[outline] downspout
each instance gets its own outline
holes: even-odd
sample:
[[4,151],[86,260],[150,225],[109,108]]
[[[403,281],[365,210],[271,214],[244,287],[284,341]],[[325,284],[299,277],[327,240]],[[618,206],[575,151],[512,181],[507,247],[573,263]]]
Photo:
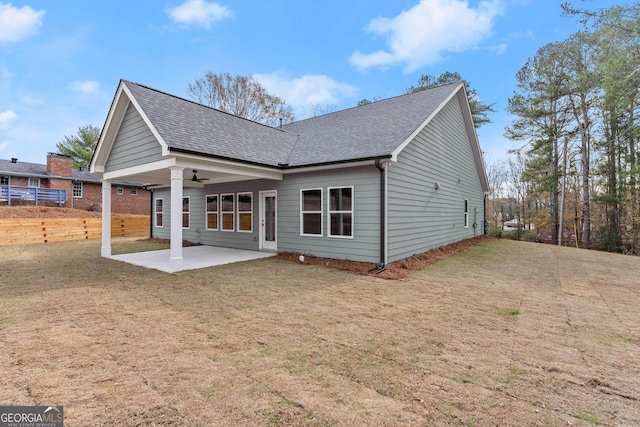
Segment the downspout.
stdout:
[[386,239],[387,230],[386,215],[387,194],[386,179],[386,173],[387,161],[383,162],[380,158],[375,160],[375,165],[381,173],[380,176],[380,261],[377,268],[374,272],[376,274],[385,270],[387,262]]
[[486,194],[485,193],[483,200],[483,213],[484,211],[483,218],[483,227],[484,233],[482,234],[486,235],[488,234],[488,230],[487,211],[487,199],[488,195]]

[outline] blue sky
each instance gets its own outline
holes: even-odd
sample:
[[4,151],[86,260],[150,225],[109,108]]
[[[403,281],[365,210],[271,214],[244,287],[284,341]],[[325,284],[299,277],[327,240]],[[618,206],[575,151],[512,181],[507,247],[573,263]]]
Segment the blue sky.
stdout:
[[[402,94],[424,74],[437,76],[446,71],[458,72],[476,89],[483,102],[495,104],[490,123],[477,131],[488,161],[502,160],[513,143],[503,137],[504,127],[511,121],[505,110],[508,98],[514,93],[516,71],[546,43],[563,40],[581,27],[574,18],[561,16],[561,1],[537,0],[320,0],[214,0],[44,1],[36,0],[0,2],[0,157],[45,164],[47,152],[56,152],[56,143],[77,132],[79,126],[91,124],[102,128],[119,80],[123,78],[186,98],[186,86],[209,71],[254,76],[272,93],[285,99],[299,119],[308,117],[313,105],[336,110],[352,107],[362,98],[385,98]],[[573,3],[587,8],[606,7],[622,2],[577,0]]]

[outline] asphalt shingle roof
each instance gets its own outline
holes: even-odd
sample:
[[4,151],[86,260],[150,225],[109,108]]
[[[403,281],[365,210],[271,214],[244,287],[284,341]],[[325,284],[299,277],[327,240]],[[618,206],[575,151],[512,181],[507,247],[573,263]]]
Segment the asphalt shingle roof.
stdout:
[[72,169],[72,173],[71,177],[66,177],[54,176],[48,173],[46,164],[41,164],[25,162],[18,160],[15,164],[9,160],[0,159],[0,175],[39,178],[54,178],[71,179],[77,181],[95,183],[100,183],[101,176],[97,174],[92,174],[86,169],[80,170],[76,169]]
[[432,89],[395,97],[293,123],[283,126],[285,132],[298,134],[297,142],[289,157],[288,162],[290,166],[299,166],[315,163],[324,163],[389,156],[433,113],[459,84],[453,84]]
[[146,115],[170,148],[179,150],[273,166],[284,163],[295,142],[295,138],[281,130],[248,120],[190,101],[137,84],[125,81],[126,85]]
[[170,149],[272,166],[287,164],[292,167],[384,157],[388,157],[455,91],[459,84],[452,84],[383,100],[284,125],[280,128],[273,128],[131,82],[123,81]]
[[37,177],[48,177],[46,170],[46,165],[18,161],[14,163],[9,160],[0,159],[0,175]]

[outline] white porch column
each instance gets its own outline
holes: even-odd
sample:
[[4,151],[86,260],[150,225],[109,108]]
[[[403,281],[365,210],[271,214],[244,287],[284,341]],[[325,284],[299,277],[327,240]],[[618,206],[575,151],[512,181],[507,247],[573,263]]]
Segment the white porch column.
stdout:
[[184,168],[178,167],[171,167],[171,186],[170,190],[171,194],[171,206],[170,210],[171,214],[170,225],[170,263],[179,266],[182,264],[182,212],[183,186],[183,172]]
[[104,257],[111,257],[111,187],[111,182],[107,180],[102,180],[102,233],[101,256]]

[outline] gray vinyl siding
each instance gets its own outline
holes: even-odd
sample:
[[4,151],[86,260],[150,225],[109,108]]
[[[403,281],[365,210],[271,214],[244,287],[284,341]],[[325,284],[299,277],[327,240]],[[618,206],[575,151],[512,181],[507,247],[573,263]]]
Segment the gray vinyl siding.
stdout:
[[[314,256],[376,263],[380,261],[379,230],[380,226],[379,213],[380,209],[379,198],[380,173],[375,166],[339,169],[331,171],[285,175],[286,179],[281,182],[278,193],[278,252],[296,252]],[[353,186],[353,238],[328,237],[328,188]],[[322,188],[323,208],[322,214],[323,230],[322,237],[300,235],[301,210],[300,205],[300,189]]]
[[107,162],[104,169],[108,172],[157,161],[162,159],[161,146],[136,109],[130,104],[124,117],[115,140]]
[[[373,165],[314,172],[285,174],[283,181],[257,180],[209,185],[202,189],[184,188],[184,196],[190,196],[191,227],[183,230],[183,239],[210,245],[253,250],[259,249],[259,191],[277,190],[277,252],[296,252],[314,256],[376,263],[380,261],[380,171]],[[392,262],[419,253],[480,234],[484,220],[484,196],[458,98],[454,97],[399,155],[397,162],[392,162],[388,170],[388,261]],[[205,230],[205,194],[236,194],[242,192],[253,192],[253,231],[249,233]],[[354,187],[353,238],[328,237],[328,189],[335,187]],[[323,233],[321,237],[300,235],[300,190],[321,188],[323,199]],[[155,191],[155,196],[164,198],[164,228],[154,228],[154,237],[170,238],[170,193],[169,188]],[[469,215],[469,227],[464,227],[464,201],[468,199]],[[473,229],[474,219],[479,227]],[[434,189],[437,181],[439,189]]]
[[[389,169],[388,184],[388,261],[390,262],[480,234],[484,220],[484,196],[458,98],[454,97],[399,155],[397,163],[392,163]],[[469,215],[469,227],[464,227],[464,200],[468,199]],[[474,209],[478,209],[476,219],[478,227],[474,230]],[[440,187],[436,191],[436,181]]]
[[[183,239],[204,244],[241,249],[259,250],[259,191],[277,190],[277,252],[295,252],[321,257],[345,259],[367,262],[379,262],[380,242],[379,225],[379,185],[380,173],[373,164],[367,167],[348,168],[322,172],[287,174],[282,181],[256,180],[210,185],[202,189],[185,188],[183,196],[190,197],[191,220],[189,229],[183,229]],[[253,231],[249,232],[205,230],[205,195],[231,193],[236,194],[245,192],[253,192]],[[335,237],[328,237],[328,187],[353,187],[354,191],[353,238]],[[300,236],[300,190],[312,188],[323,188],[323,235],[319,237]],[[153,227],[153,237],[170,238],[170,192],[168,188],[154,191],[154,199],[163,197],[164,228]]]
[[[195,188],[183,188],[183,197],[190,197],[190,228],[182,230],[183,240],[209,245],[249,250],[259,250],[259,191],[275,190],[279,181],[259,180],[252,180],[205,186],[205,189]],[[234,203],[236,203],[234,225],[237,231],[237,193],[252,192],[253,215],[252,219],[253,223],[252,232],[227,231],[206,229],[206,214],[205,199],[206,195],[218,195],[234,193]],[[168,188],[154,191],[154,199],[160,197],[164,199],[164,228],[154,228],[153,233],[154,237],[170,239],[170,229],[171,207],[170,192]],[[219,225],[221,216],[220,205],[219,207]]]

